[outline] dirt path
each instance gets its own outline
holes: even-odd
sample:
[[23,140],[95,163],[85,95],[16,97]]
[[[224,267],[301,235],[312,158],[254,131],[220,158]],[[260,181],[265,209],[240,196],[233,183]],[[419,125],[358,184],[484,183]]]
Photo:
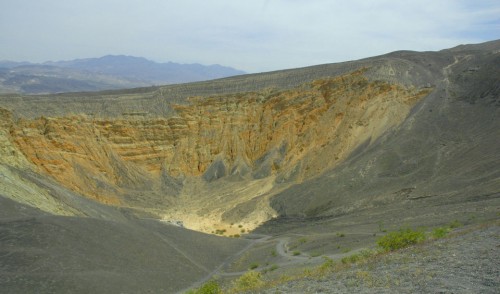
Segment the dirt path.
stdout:
[[[200,286],[214,277],[238,277],[248,272],[248,270],[233,272],[227,272],[223,270],[224,268],[232,263],[254,247],[257,244],[261,244],[267,242],[276,242],[275,251],[276,249],[276,254],[283,258],[283,261],[274,263],[275,265],[281,268],[287,267],[299,264],[303,264],[316,265],[324,262],[324,258],[327,257],[333,259],[339,259],[357,252],[363,250],[364,248],[353,250],[347,253],[341,253],[317,256],[313,257],[306,255],[295,255],[290,251],[288,246],[291,241],[291,237],[280,237],[274,238],[270,235],[256,234],[246,235],[246,238],[250,238],[253,242],[252,242],[237,253],[227,259],[213,271],[207,271],[207,275],[189,287],[178,292],[179,293],[184,293],[189,290]],[[255,271],[261,271],[264,269],[255,269]],[[190,260],[195,264],[194,261]]]

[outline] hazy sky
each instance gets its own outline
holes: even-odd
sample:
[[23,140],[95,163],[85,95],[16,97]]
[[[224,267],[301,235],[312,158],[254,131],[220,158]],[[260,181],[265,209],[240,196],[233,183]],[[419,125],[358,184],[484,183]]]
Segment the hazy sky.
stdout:
[[145,57],[160,62],[170,61],[184,63],[219,64],[230,66],[250,72],[265,71],[358,59],[401,49],[418,50],[437,50],[465,43],[476,43],[500,38],[500,0],[417,0],[413,1],[393,0],[255,0],[248,1],[228,0],[6,0],[0,0],[0,60],[9,60],[39,62],[103,56],[109,54],[121,54]]

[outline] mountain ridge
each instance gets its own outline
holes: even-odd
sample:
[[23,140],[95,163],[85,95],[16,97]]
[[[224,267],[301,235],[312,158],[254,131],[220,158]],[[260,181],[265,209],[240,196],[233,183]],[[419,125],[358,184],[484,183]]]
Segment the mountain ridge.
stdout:
[[153,85],[183,83],[208,80],[230,76],[244,74],[244,72],[233,68],[219,65],[181,64],[172,62],[158,63],[142,57],[119,55],[108,55],[98,58],[89,58],[55,62],[51,61],[40,63],[1,61],[0,68],[4,68],[0,72],[0,92],[17,92],[31,94],[90,91],[98,91],[149,86]]

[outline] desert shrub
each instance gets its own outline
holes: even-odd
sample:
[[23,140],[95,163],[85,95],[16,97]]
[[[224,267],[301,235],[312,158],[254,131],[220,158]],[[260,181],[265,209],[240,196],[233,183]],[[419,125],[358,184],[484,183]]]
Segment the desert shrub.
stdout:
[[221,294],[223,293],[222,290],[217,282],[213,280],[211,280],[202,285],[200,288],[193,290],[187,292],[186,294]]
[[325,260],[318,268],[319,273],[322,274],[323,274],[332,269],[334,265],[334,261],[330,258],[325,256],[324,258]]
[[275,264],[271,265],[272,266],[268,269],[271,271],[273,271],[279,268],[279,266]]
[[268,274],[267,273],[275,270],[279,268],[278,265],[274,264],[269,267],[265,269],[260,273],[264,274]]
[[447,235],[450,230],[449,228],[445,227],[437,227],[439,228],[435,228],[432,232],[432,237],[436,239],[442,238]]
[[342,263],[345,264],[357,263],[357,262],[365,260],[377,254],[376,251],[367,249],[364,249],[359,252],[343,258],[341,260]]
[[375,250],[368,249],[364,249],[359,252],[359,255],[364,258],[368,258],[373,256],[377,254],[377,251]]
[[424,232],[420,231],[415,231],[411,229],[407,228],[408,229],[400,229],[399,231],[391,232],[377,240],[377,244],[386,251],[391,251],[406,247],[411,245],[416,244],[424,240],[425,240],[425,236]]
[[252,263],[251,265],[250,263],[249,269],[255,269],[259,267],[259,264],[257,263]]
[[310,256],[313,257],[317,257],[322,255],[322,253],[318,251],[314,251],[310,253]]
[[243,275],[233,282],[233,287],[231,292],[241,292],[256,289],[264,285],[264,283],[259,272],[251,271],[249,271]]
[[458,228],[464,225],[461,224],[463,223],[461,223],[457,220],[455,220],[449,224],[449,226],[451,229]]
[[358,254],[353,254],[342,258],[341,261],[344,264],[349,264],[358,262],[361,258],[362,257]]

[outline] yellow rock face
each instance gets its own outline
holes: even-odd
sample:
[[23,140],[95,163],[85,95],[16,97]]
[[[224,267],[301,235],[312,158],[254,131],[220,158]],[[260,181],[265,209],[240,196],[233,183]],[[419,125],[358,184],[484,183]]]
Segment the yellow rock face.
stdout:
[[[130,191],[150,190],[161,191],[161,180],[164,175],[179,179],[198,177],[211,172],[211,180],[234,174],[247,181],[270,177],[290,182],[302,181],[336,165],[361,143],[375,139],[388,129],[396,126],[403,121],[412,106],[430,90],[420,91],[386,83],[368,81],[360,70],[348,75],[317,81],[289,90],[277,91],[270,89],[264,91],[207,97],[191,97],[186,105],[171,105],[177,114],[172,117],[154,117],[131,115],[110,119],[94,118],[81,115],[23,120],[8,124],[9,138],[29,161],[63,185],[89,197],[108,204],[132,206],[131,202],[121,196]],[[172,210],[172,207],[156,207],[160,210]],[[191,207],[193,215],[198,212],[198,207]],[[171,205],[182,205],[182,198]],[[7,123],[3,124],[3,132],[7,130]],[[183,196],[190,190],[184,187]],[[224,212],[220,209],[215,218]],[[243,202],[249,200],[241,196]]]

